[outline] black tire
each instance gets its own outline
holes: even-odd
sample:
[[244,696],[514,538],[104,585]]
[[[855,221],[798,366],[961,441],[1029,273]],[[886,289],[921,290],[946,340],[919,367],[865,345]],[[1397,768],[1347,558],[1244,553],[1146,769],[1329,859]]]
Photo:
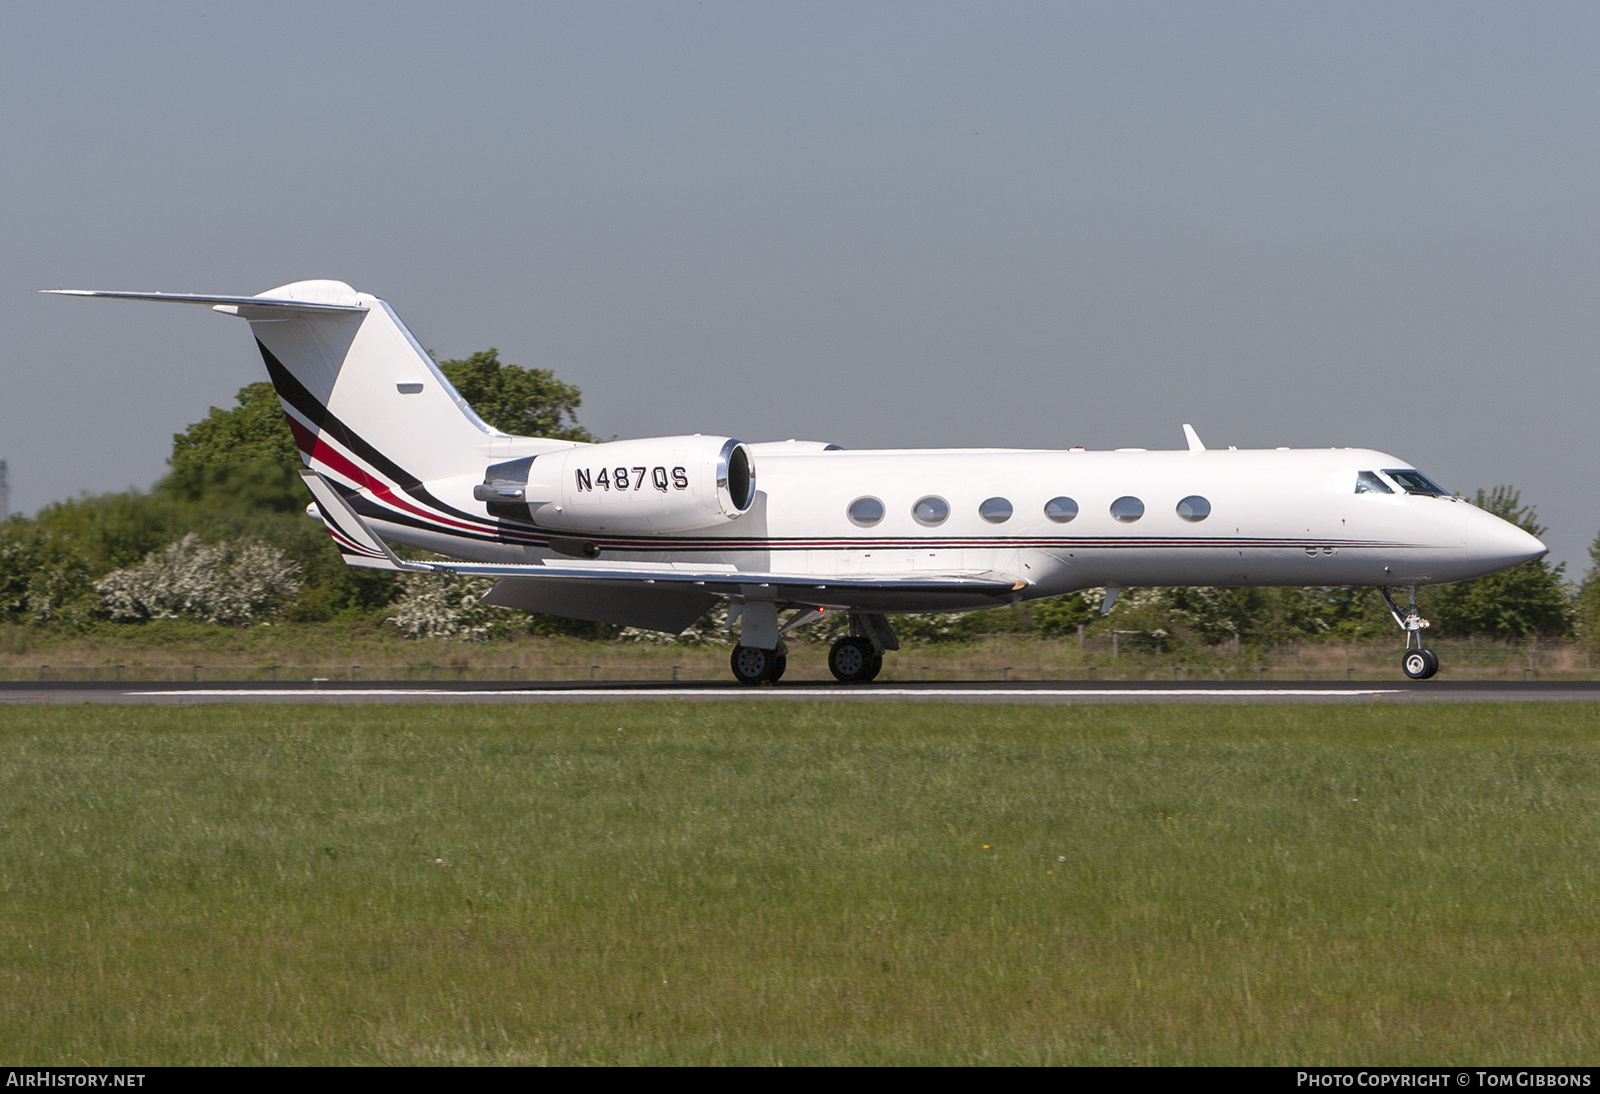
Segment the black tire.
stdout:
[[779,655],[775,651],[741,645],[737,645],[732,652],[730,663],[733,674],[740,683],[751,686],[756,685],[770,678]]
[[1432,678],[1439,670],[1439,662],[1437,657],[1431,650],[1419,649],[1406,652],[1402,660],[1402,669],[1406,676],[1415,680],[1424,680]]
[[835,642],[830,649],[828,657],[829,670],[839,682],[849,684],[866,683],[873,679],[881,668],[883,658],[874,649],[870,640],[862,637],[845,637]]
[[779,652],[771,659],[772,665],[766,679],[774,683],[780,680],[786,670],[787,657],[785,652]]

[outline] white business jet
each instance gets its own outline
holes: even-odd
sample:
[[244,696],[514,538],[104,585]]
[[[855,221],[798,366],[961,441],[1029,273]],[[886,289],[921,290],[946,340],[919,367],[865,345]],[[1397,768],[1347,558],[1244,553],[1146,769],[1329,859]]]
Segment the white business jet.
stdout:
[[[1376,586],[1406,637],[1403,671],[1416,680],[1435,675],[1439,659],[1423,645],[1416,587],[1486,575],[1542,556],[1547,548],[1532,535],[1448,492],[1396,457],[1365,449],[1208,450],[1186,424],[1187,451],[936,449],[853,451],[809,440],[758,443],[701,434],[589,444],[506,435],[483,423],[385,302],[340,282],[314,279],[247,296],[53,290],[71,295],[200,304],[248,320],[304,460],[312,506],[350,565],[411,572],[445,572],[497,578],[485,603],[579,619],[677,633],[722,601],[741,627],[732,672],[744,684],[778,680],[786,665],[785,634],[830,612],[847,612],[850,633],[830,647],[829,668],[842,683],[869,683],[898,643],[887,616],[898,612],[966,611],[1105,586],[1105,612],[1128,586]],[[463,561],[403,561],[391,542]]]

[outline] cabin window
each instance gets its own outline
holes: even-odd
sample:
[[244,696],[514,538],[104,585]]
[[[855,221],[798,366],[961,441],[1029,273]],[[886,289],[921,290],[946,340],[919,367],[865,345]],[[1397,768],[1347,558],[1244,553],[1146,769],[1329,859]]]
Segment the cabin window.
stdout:
[[416,394],[421,392],[425,386],[419,382],[396,383],[397,391],[401,394]]
[[1003,523],[1009,520],[1013,514],[1013,506],[1007,499],[1000,497],[992,497],[982,502],[979,507],[979,514],[985,521],[995,524]]
[[1407,493],[1416,495],[1449,497],[1450,493],[1440,487],[1418,471],[1411,469],[1383,469],[1384,474],[1401,485]]
[[1205,498],[1200,496],[1192,495],[1182,499],[1177,503],[1176,510],[1181,519],[1188,522],[1199,522],[1204,520],[1211,514],[1211,503]]
[[949,505],[944,499],[936,496],[928,496],[917,501],[912,509],[912,515],[917,522],[925,526],[932,526],[941,524],[949,517]]
[[1373,471],[1368,470],[1359,472],[1355,489],[1355,494],[1365,493],[1392,494],[1394,490]]
[[855,500],[848,506],[847,515],[852,523],[861,527],[870,527],[876,525],[882,520],[885,513],[885,508],[882,502],[874,497],[863,497]]
[[1078,515],[1079,509],[1078,503],[1074,499],[1067,497],[1056,497],[1049,500],[1044,507],[1044,513],[1049,520],[1056,523],[1069,523]]
[[1138,498],[1130,496],[1122,496],[1113,501],[1110,508],[1111,515],[1119,522],[1130,523],[1137,521],[1143,516],[1145,507],[1143,502]]

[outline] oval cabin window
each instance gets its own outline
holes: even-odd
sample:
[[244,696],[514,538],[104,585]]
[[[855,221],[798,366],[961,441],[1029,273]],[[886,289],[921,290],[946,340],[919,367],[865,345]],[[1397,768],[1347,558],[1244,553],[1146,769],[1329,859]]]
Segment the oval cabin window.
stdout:
[[1125,523],[1131,523],[1140,519],[1144,515],[1145,505],[1140,499],[1130,496],[1118,497],[1111,505],[1110,512],[1115,520]]
[[912,508],[912,515],[917,522],[925,526],[932,526],[941,524],[949,517],[949,505],[943,498],[932,496],[921,498]]
[[876,525],[882,520],[885,513],[885,507],[879,499],[872,497],[862,497],[852,502],[848,507],[847,514],[852,523],[861,527],[870,527]]
[[982,502],[979,507],[979,514],[985,521],[995,524],[1003,523],[1010,519],[1013,514],[1013,507],[1009,500],[999,497],[993,497]]
[[1045,504],[1044,513],[1049,520],[1056,523],[1066,523],[1072,521],[1079,513],[1079,505],[1074,499],[1066,497],[1057,497],[1051,499]]
[[1211,514],[1211,504],[1206,498],[1199,496],[1188,496],[1178,502],[1176,510],[1181,519],[1188,522],[1197,522],[1205,520]]

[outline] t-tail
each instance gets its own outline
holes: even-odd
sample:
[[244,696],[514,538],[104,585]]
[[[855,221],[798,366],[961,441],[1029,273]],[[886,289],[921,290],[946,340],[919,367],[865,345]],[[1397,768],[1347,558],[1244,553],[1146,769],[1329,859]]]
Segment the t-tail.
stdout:
[[[385,511],[369,515],[425,525],[443,531],[484,533],[484,516],[462,512],[432,496],[426,484],[441,479],[480,475],[487,460],[511,438],[487,425],[464,400],[386,302],[335,280],[308,280],[282,286],[255,296],[56,290],[60,294],[210,305],[217,311],[248,320],[305,464],[350,494],[363,493]],[[572,447],[570,442],[550,441],[551,449]]]

